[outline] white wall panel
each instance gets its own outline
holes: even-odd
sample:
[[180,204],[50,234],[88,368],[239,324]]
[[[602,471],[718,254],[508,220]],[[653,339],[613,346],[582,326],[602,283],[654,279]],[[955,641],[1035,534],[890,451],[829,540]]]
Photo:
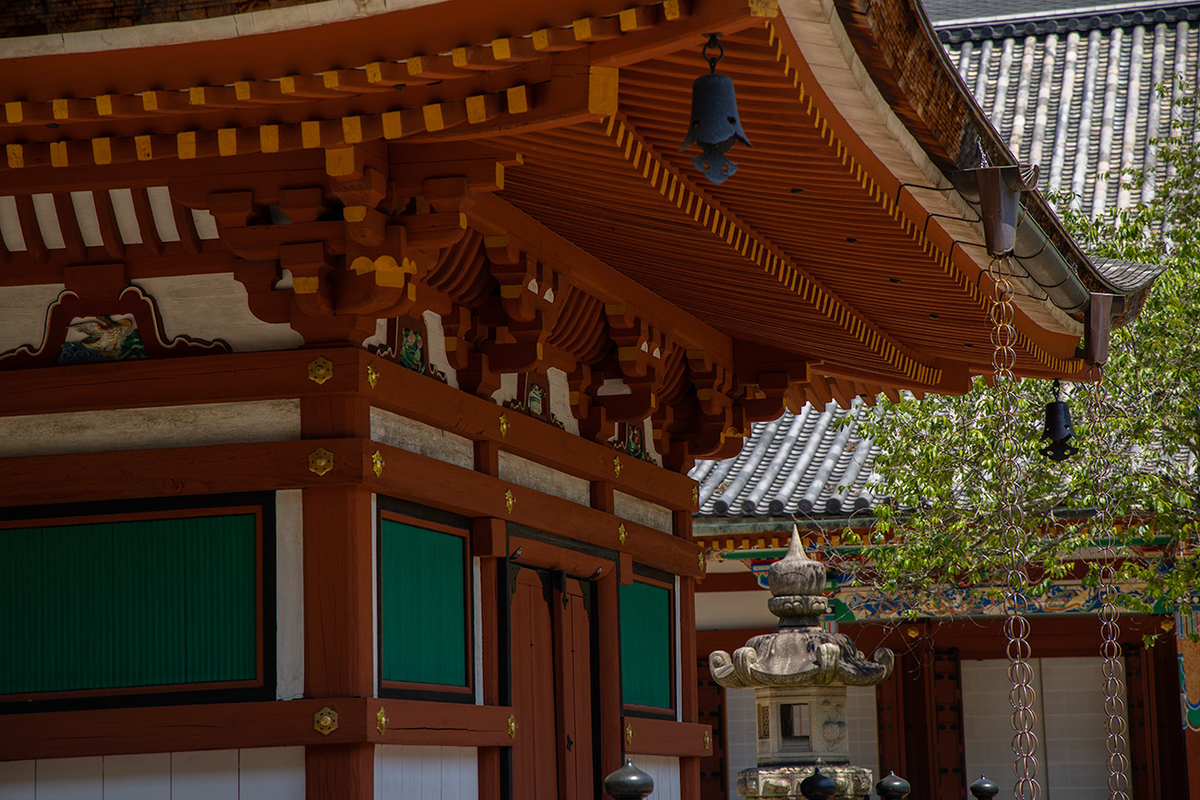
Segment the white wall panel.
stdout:
[[277,672],[276,691],[277,699],[288,700],[302,697],[304,690],[303,620],[304,606],[303,590],[302,489],[276,491],[276,604]]
[[653,778],[654,782],[654,791],[648,796],[649,800],[681,800],[681,793],[679,759],[674,757],[631,755],[635,765]]
[[[47,310],[65,288],[64,284],[43,284],[31,286],[7,286],[0,294],[0,354],[27,345],[35,350],[41,347],[45,334]],[[4,210],[0,206],[0,215]]]
[[305,751],[303,747],[247,748],[239,751],[239,799],[244,800],[305,800]]
[[103,759],[98,757],[39,760],[36,765],[36,800],[103,800]]
[[229,273],[217,274],[137,279],[134,283],[154,298],[159,308],[165,333],[169,337],[186,335],[205,340],[223,339],[236,352],[291,349],[303,345],[303,338],[286,323],[267,323],[260,320],[249,310],[246,288]]
[[238,772],[239,764],[239,754],[237,750],[219,750],[172,754],[172,800],[238,800],[239,794]]
[[873,774],[872,786],[880,777],[878,763],[878,743],[877,700],[875,687],[847,687],[846,719],[850,753],[850,763],[859,766],[869,768]]
[[247,402],[202,404],[153,408],[105,410],[0,417],[0,457],[10,457],[136,449],[151,449],[299,439],[300,429],[299,401],[291,399]]
[[403,746],[381,745],[376,747],[375,768],[376,800],[467,800],[478,797],[478,757],[476,748]]
[[[1012,710],[1009,701],[1008,661],[1004,659],[966,660],[961,662],[963,730],[965,753],[966,777],[968,784],[985,775],[1000,787],[1000,797],[1012,796],[1014,785],[1011,718]],[[1043,718],[1040,702],[1042,695],[1040,659],[1031,659],[1034,676],[1034,688],[1038,699],[1036,732],[1039,744],[1036,754],[1039,764],[1045,764]],[[1043,796],[1060,800],[1056,794],[1047,795],[1043,786]]]
[[1043,722],[1046,758],[1046,796],[1059,800],[1085,800],[1108,796],[1105,736],[1104,727],[1105,722],[1102,662],[1100,657],[1050,658],[1041,660]]
[[286,747],[74,758],[11,762],[0,762],[0,800],[305,800],[305,759],[303,747]]
[[171,753],[167,753],[112,756],[103,758],[103,800],[171,800]]
[[0,762],[0,800],[35,800],[35,790],[36,762],[32,760],[20,761]]
[[728,798],[737,798],[737,777],[739,772],[757,766],[757,736],[755,718],[755,702],[753,689],[723,689],[725,703],[724,707],[725,719]]

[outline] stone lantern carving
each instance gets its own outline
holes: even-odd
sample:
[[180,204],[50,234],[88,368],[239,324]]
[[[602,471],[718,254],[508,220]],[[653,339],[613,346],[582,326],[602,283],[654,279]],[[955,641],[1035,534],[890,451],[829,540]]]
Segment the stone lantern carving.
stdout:
[[868,797],[873,777],[870,769],[849,765],[849,740],[845,718],[846,686],[874,686],[889,678],[895,661],[892,651],[880,647],[868,661],[848,637],[821,629],[819,619],[830,610],[824,594],[826,566],[806,556],[798,531],[794,528],[788,554],[769,568],[769,611],[781,620],[775,632],[754,637],[732,654],[717,650],[708,657],[711,675],[724,688],[755,688],[758,767],[740,772],[737,791],[744,797],[803,798],[799,785],[818,768],[837,784],[836,800]]

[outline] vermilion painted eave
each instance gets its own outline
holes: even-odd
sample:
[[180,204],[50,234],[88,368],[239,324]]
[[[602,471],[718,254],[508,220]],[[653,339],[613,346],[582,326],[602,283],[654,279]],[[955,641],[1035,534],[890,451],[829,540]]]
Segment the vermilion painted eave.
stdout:
[[523,0],[519,3],[494,0],[448,0],[430,5],[346,21],[248,36],[171,45],[0,60],[0,84],[5,90],[5,100],[45,101],[66,97],[86,98],[109,93],[137,93],[149,89],[185,89],[195,86],[229,85],[240,80],[276,78],[285,75],[318,73],[335,68],[354,68],[373,61],[398,61],[417,55],[444,53],[461,46],[486,44],[499,37],[524,36],[540,28],[565,26],[582,17],[612,15],[630,7],[652,4],[651,0]]
[[[807,87],[812,87],[813,100],[847,147],[876,181],[893,197],[899,197],[900,206],[916,221],[923,222],[929,212],[921,206],[912,193],[901,193],[901,182],[894,174],[869,148],[827,95],[803,56],[786,23],[781,18],[775,27],[784,51],[798,71]],[[1049,331],[1037,324],[1019,309],[1016,309],[1015,326],[1032,342],[1052,356],[1063,359],[1074,359],[1074,354],[1080,338]],[[990,293],[991,282],[981,272],[977,264],[959,248],[953,246],[954,239],[935,217],[928,222],[927,235],[973,283]],[[973,303],[964,291],[962,300]],[[931,361],[940,354],[927,354]],[[987,314],[981,307],[980,314]],[[982,239],[977,245],[983,246]],[[957,74],[951,73],[956,80]]]

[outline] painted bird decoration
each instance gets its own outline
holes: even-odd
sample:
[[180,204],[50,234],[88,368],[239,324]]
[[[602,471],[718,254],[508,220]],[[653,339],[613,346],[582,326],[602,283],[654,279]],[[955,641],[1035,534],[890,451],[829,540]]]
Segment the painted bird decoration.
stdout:
[[105,358],[115,358],[121,351],[122,345],[133,331],[133,322],[127,319],[115,320],[110,316],[100,315],[93,321],[85,321],[73,324],[69,327],[85,335],[79,344]]

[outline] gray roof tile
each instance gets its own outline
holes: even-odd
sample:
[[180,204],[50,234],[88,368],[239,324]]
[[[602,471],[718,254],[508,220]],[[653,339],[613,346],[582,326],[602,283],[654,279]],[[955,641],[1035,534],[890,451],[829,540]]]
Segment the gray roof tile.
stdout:
[[[1150,198],[1160,170],[1148,141],[1170,132],[1172,99],[1159,97],[1154,88],[1178,77],[1200,82],[1200,5],[1125,3],[1120,7],[1173,8],[1171,20],[1124,27],[1112,27],[1125,18],[1083,18],[1075,30],[976,40],[967,38],[947,46],[951,58],[986,113],[1022,162],[1042,165],[1042,189],[1071,191],[1082,198],[1083,208],[1094,214]],[[875,502],[866,484],[873,482],[876,446],[858,435],[856,421],[869,407],[857,399],[849,412],[831,404],[822,410],[807,405],[798,416],[788,413],[778,421],[755,424],[740,454],[731,460],[698,462],[690,475],[700,482],[701,515],[738,517],[799,516],[846,516]],[[981,21],[1015,13],[1056,17],[1065,7],[1068,13],[1091,14],[1096,6],[1116,3],[1018,0],[925,0],[934,21],[956,14]],[[1162,267],[1108,259],[1093,259],[1103,276],[1118,289],[1135,289],[1160,272]],[[1121,188],[1118,174],[1126,168],[1143,170],[1150,180],[1135,193]],[[849,415],[852,421],[844,427],[838,422]]]

